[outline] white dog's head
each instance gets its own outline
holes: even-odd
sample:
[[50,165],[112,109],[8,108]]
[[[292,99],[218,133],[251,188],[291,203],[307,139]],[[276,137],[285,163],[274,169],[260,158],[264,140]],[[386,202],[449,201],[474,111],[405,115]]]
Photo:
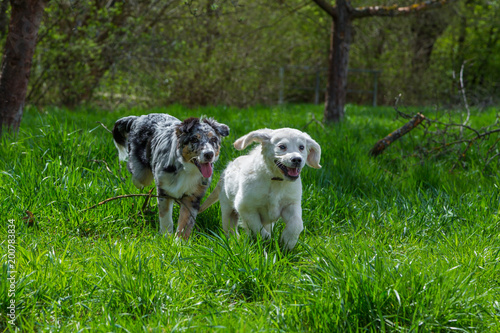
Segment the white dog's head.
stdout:
[[294,181],[300,177],[300,173],[305,164],[317,169],[321,168],[319,163],[321,154],[321,149],[318,143],[311,138],[308,134],[295,129],[288,128],[276,129],[278,130],[264,129],[258,130],[251,132],[235,141],[233,146],[238,150],[243,150],[254,141],[262,144],[262,152],[264,159],[270,170],[277,174],[285,175],[285,179]]

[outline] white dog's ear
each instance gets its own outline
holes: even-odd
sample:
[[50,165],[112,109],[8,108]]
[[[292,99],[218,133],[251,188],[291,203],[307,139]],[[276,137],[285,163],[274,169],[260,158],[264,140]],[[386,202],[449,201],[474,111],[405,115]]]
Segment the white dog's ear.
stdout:
[[244,149],[253,142],[257,142],[262,143],[267,142],[270,140],[272,131],[274,131],[270,129],[262,129],[254,131],[253,131],[242,137],[238,139],[234,142],[234,147],[238,150],[242,150]]
[[319,144],[314,140],[306,133],[304,133],[306,138],[307,144],[307,149],[308,153],[306,163],[310,167],[318,169],[322,166],[319,164],[321,155],[321,148]]

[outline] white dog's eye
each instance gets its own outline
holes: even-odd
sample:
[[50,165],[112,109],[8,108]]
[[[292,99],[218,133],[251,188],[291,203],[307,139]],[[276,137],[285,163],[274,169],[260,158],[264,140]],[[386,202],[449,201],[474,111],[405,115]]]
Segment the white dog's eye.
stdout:
[[303,146],[305,145],[300,145],[299,148],[300,151],[303,151],[305,147]]
[[282,145],[284,144],[280,145],[279,144],[279,148],[282,150],[286,150],[286,145]]

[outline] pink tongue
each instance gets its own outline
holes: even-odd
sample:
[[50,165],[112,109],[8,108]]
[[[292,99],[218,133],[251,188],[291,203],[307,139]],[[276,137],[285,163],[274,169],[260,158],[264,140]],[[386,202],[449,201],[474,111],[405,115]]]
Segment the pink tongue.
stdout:
[[298,168],[287,168],[288,174],[291,176],[295,176],[293,177],[299,176],[299,173]]
[[201,174],[202,172],[203,177],[208,178],[212,176],[213,171],[212,167],[210,163],[202,163],[204,164],[200,164],[201,170]]

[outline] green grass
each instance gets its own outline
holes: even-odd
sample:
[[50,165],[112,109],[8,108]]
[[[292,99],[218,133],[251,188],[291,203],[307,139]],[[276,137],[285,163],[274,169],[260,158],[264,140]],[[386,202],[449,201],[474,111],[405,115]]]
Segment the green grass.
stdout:
[[[414,332],[500,332],[500,233],[498,164],[493,164],[492,172],[483,173],[474,149],[467,157],[467,168],[449,172],[456,156],[443,156],[425,162],[409,157],[422,134],[416,130],[394,144],[378,159],[369,158],[368,152],[375,142],[399,126],[391,109],[348,106],[346,121],[323,129],[314,122],[306,130],[322,147],[322,170],[304,169],[302,180],[304,189],[302,204],[305,229],[296,248],[290,253],[282,253],[277,245],[279,234],[269,244],[251,240],[246,237],[226,239],[220,229],[220,213],[217,204],[198,217],[196,231],[187,243],[157,234],[157,211],[154,203],[151,214],[138,214],[144,199],[135,197],[112,202],[90,210],[83,210],[109,197],[140,192],[132,186],[125,167],[120,170],[111,135],[95,122],[100,121],[110,127],[120,116],[158,111],[182,118],[207,114],[231,126],[231,134],[224,142],[220,160],[216,166],[214,184],[227,162],[241,154],[231,147],[235,139],[254,129],[288,127],[303,128],[313,115],[321,120],[321,107],[308,105],[247,109],[209,108],[191,110],[176,106],[167,109],[118,111],[113,113],[91,110],[70,111],[50,109],[44,114],[30,108],[25,115],[17,139],[2,137],[0,152],[1,279],[0,284],[0,330],[14,330],[6,314],[10,300],[8,287],[8,220],[14,221],[15,230],[16,327],[24,331],[209,331]],[[474,115],[473,122],[480,125],[494,120],[496,110]],[[35,227],[25,222],[26,209],[35,215]],[[93,160],[107,161],[111,172],[104,165]]]

